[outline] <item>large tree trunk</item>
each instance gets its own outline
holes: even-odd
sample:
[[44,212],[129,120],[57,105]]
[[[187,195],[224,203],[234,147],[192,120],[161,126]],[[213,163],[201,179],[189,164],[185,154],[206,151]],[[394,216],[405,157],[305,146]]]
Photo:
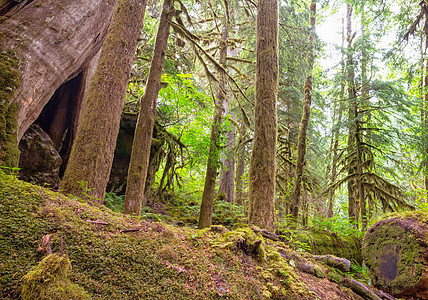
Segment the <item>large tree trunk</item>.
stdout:
[[170,29],[170,23],[173,13],[173,0],[164,0],[162,11],[160,18],[151,65],[147,81],[146,90],[142,99],[136,128],[134,138],[128,174],[124,208],[124,213],[140,215],[144,197],[144,191],[149,163],[151,143],[156,112],[156,103],[161,86],[161,80]]
[[[0,161],[7,161],[15,167],[18,161],[17,143],[31,124],[35,121],[56,90],[63,84],[72,79],[84,69],[99,50],[105,37],[116,0],[98,0],[86,1],[80,0],[70,1],[62,0],[58,1],[48,0],[46,1],[10,1],[1,7],[0,14],[3,19],[0,25],[0,54],[1,76],[11,82],[1,87],[0,96]],[[19,64],[18,73],[20,84],[19,88],[13,83],[15,79],[8,73],[15,68],[10,63],[15,56],[14,62]]]
[[[214,100],[215,104],[215,114],[213,119],[213,123],[211,131],[210,150],[209,150],[205,180],[204,189],[202,197],[200,213],[199,215],[198,228],[201,229],[212,225],[212,218],[215,189],[215,184],[217,176],[217,172],[219,163],[220,141],[220,125],[224,111],[224,104],[226,95],[225,91],[226,83],[226,75],[222,73],[219,82],[217,96]],[[227,26],[223,26],[222,38],[220,48],[221,48],[219,62],[224,67],[226,67],[227,51],[227,45],[228,33]]]
[[[91,83],[74,144],[72,148],[69,161],[61,185],[62,192],[82,196],[88,194],[103,201],[106,188],[112,164],[120,122],[129,76],[140,31],[143,25],[146,1],[134,0],[119,0],[101,54],[96,72]],[[86,181],[86,191],[82,191],[82,187],[79,181]]]
[[310,15],[311,32],[309,38],[310,49],[307,58],[309,66],[308,74],[305,79],[304,90],[304,94],[303,111],[298,139],[297,154],[295,174],[295,181],[293,186],[293,190],[290,197],[291,201],[291,213],[293,222],[297,225],[298,221],[301,191],[302,185],[303,169],[306,153],[306,146],[307,132],[309,123],[311,102],[312,98],[312,72],[314,60],[313,45],[313,41],[315,32],[316,12],[316,4],[313,0],[310,5],[311,17]]
[[428,213],[420,211],[418,212],[407,212],[378,222],[369,229],[364,238],[362,252],[365,263],[369,267],[374,286],[390,293],[398,297],[428,299]]
[[277,112],[276,108],[277,96],[278,72],[278,0],[259,0],[257,10],[257,31],[256,66],[256,91],[255,122],[254,141],[250,167],[249,184],[249,223],[256,225],[269,230],[273,230],[274,222],[274,203],[276,178],[276,151],[277,129]]

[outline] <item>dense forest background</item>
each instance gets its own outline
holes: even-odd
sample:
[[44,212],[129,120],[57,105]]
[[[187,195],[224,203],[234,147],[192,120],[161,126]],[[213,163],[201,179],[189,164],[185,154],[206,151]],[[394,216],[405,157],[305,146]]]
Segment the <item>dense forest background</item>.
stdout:
[[[144,197],[135,208],[125,203],[125,212],[145,215],[163,219],[164,206],[173,206],[188,225],[196,224],[199,212],[208,212],[207,220],[200,228],[211,225],[212,206],[229,211],[236,220],[244,220],[251,202],[249,176],[256,121],[254,114],[256,103],[256,4],[248,1],[232,3],[177,2],[168,4],[154,1],[146,4],[118,3],[128,10],[134,5],[140,10],[140,19],[131,18],[128,24],[113,13],[113,17],[123,21],[111,29],[103,48],[106,54],[99,64],[112,64],[109,75],[120,78],[97,97],[113,97],[117,103],[87,104],[88,112],[75,107],[60,111],[53,109],[55,94],[39,114],[32,117],[50,137],[62,160],[60,169],[49,182],[43,182],[41,174],[36,181],[54,186],[65,173],[62,190],[80,195],[82,190],[117,210],[122,211],[126,186],[133,182],[141,185],[127,190],[128,202],[143,193]],[[331,227],[364,228],[384,212],[425,207],[427,195],[426,138],[426,4],[422,3],[319,1],[284,1],[279,4],[278,45],[277,113],[276,168],[264,173],[274,173],[275,189],[273,208],[275,228],[323,225]],[[76,116],[85,114],[95,116],[82,139],[87,148],[80,148],[68,164],[73,136],[68,129],[52,129],[57,126],[77,128]],[[135,124],[140,109],[144,110],[138,121],[142,129],[134,136],[147,135],[132,149],[146,166],[142,173],[126,180]],[[118,115],[123,109],[122,122],[109,183],[111,158],[106,159],[93,137],[105,138],[110,152],[116,143],[119,122]],[[118,51],[113,37],[128,32],[127,40],[139,42],[122,51],[137,48],[131,65],[132,54]],[[110,162],[89,174],[86,170],[95,156]],[[18,140],[32,121],[19,115]],[[25,164],[34,165],[30,158],[21,156],[22,178],[36,178],[35,174],[25,174]],[[6,1],[2,7],[6,19],[19,9]],[[110,119],[113,133],[108,135],[96,129]],[[124,82],[130,72],[125,101],[120,103]],[[111,112],[103,120],[99,115],[107,104]],[[113,57],[124,57],[122,63],[103,61]],[[2,168],[17,167],[16,162],[8,163],[6,158]],[[165,55],[156,63],[153,53]],[[59,125],[55,123],[54,118],[67,119]],[[169,10],[164,19],[160,18],[162,10]],[[166,33],[156,40],[160,28]],[[131,159],[131,169],[139,164]],[[102,74],[94,77],[102,81]]]

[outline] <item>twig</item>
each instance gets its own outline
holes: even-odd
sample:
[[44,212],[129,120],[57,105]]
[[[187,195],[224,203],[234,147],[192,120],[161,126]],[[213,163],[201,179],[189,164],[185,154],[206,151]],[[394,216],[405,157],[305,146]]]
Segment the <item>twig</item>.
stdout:
[[129,228],[131,229],[126,229],[120,230],[121,233],[134,232],[141,231],[142,228]]
[[99,220],[94,221],[92,220],[86,220],[87,222],[100,225],[108,225],[110,224]]

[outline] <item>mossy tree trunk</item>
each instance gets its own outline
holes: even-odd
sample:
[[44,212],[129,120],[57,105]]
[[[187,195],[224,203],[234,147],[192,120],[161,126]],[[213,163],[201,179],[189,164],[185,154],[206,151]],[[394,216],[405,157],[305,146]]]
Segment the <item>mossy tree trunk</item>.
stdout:
[[250,166],[249,185],[249,223],[272,231],[274,226],[274,203],[276,178],[276,151],[277,129],[277,111],[276,107],[277,97],[278,73],[278,0],[259,0],[257,7],[257,34],[256,57],[256,90],[255,121],[254,140]]
[[[359,129],[356,136],[358,149],[357,150],[358,165],[357,170],[360,175],[359,178],[359,190],[360,208],[360,212],[363,232],[366,229],[368,220],[367,204],[362,177],[364,171],[363,164],[364,166],[363,143],[363,136],[364,138],[365,144],[371,143],[371,132],[369,128],[365,137],[364,137],[361,131],[361,127],[363,127],[363,122],[359,121]],[[361,91],[361,100],[365,110],[367,110],[367,117],[366,121],[369,125],[371,121],[370,98],[370,83],[367,77],[368,58],[368,54],[365,45],[363,45],[361,53],[361,78],[362,82]],[[365,17],[364,6],[361,13],[361,30],[364,41],[366,41],[366,31],[365,24],[366,22]]]
[[[0,54],[1,78],[0,91],[1,95],[0,108],[0,141],[2,156],[0,160],[10,166],[17,166],[18,158],[17,144],[27,129],[37,118],[56,90],[64,83],[70,80],[80,73],[88,64],[99,50],[106,34],[116,0],[95,0],[91,1],[77,0],[71,1],[65,0],[49,1],[7,1],[0,7],[0,16],[3,20],[0,24]],[[15,66],[7,66],[11,61],[13,55],[14,64],[19,64],[18,75],[9,72],[16,70]],[[9,80],[12,84],[4,84],[4,80]],[[9,133],[5,134],[6,126]],[[3,60],[7,55],[7,61]]]
[[[331,143],[332,162],[331,163],[331,175],[330,180],[331,184],[335,183],[337,178],[337,171],[339,155],[338,156],[339,139],[340,131],[338,126],[342,120],[343,111],[344,107],[343,103],[344,98],[345,84],[343,77],[345,71],[344,58],[342,55],[341,67],[341,71],[340,90],[339,96],[334,105],[334,121],[335,123]],[[329,197],[328,210],[327,214],[328,218],[333,218],[334,212],[334,193],[333,191]],[[344,48],[345,33],[344,32],[344,20],[342,17],[342,48]],[[339,105],[337,104],[339,101]]]
[[[223,152],[223,156],[221,160],[222,164],[222,168],[220,176],[220,181],[218,193],[220,195],[224,195],[224,200],[231,203],[234,203],[235,181],[235,154],[233,149],[235,145],[235,139],[236,139],[234,127],[231,124],[231,128],[229,128],[225,135],[226,141],[226,146]],[[228,112],[228,108],[229,104],[227,103],[226,115]]]
[[149,162],[152,139],[153,129],[156,113],[156,102],[161,86],[161,75],[162,75],[168,39],[170,31],[170,24],[173,14],[173,0],[164,0],[157,33],[150,70],[149,73],[145,93],[142,99],[139,114],[135,131],[127,180],[127,185],[125,197],[124,213],[139,215],[140,213],[144,198],[144,192]]
[[[355,149],[356,124],[357,110],[357,104],[355,84],[355,73],[353,64],[352,47],[352,42],[353,38],[352,33],[352,21],[353,9],[351,5],[347,3],[347,35],[346,39],[348,44],[347,47],[347,61],[346,65],[347,73],[348,97],[349,108],[348,111],[348,125],[349,129],[347,145],[348,155]],[[359,216],[359,209],[356,194],[357,185],[355,180],[348,180],[348,212],[349,220],[358,226]],[[348,160],[348,176],[356,173],[356,160]]]
[[17,140],[17,112],[18,108],[17,105],[10,105],[10,101],[12,98],[15,90],[19,87],[20,81],[20,76],[18,71],[19,63],[17,58],[13,52],[9,51],[0,53],[0,66],[1,70],[0,75],[0,166],[10,168],[17,167],[19,160],[19,152]]
[[[428,111],[428,92],[425,92],[424,96],[423,97],[423,102],[421,110],[421,119],[422,125],[424,129],[423,134],[424,132],[423,138],[424,136],[425,149],[423,157],[427,158],[428,156],[428,115],[427,117]],[[425,200],[428,204],[428,162],[425,162],[424,171],[424,182],[425,194],[426,198]],[[425,77],[422,76],[423,88],[424,86],[425,91],[427,91],[428,87],[428,58],[425,62]]]
[[[218,91],[215,100],[214,98],[215,106],[215,110],[211,132],[210,148],[208,156],[204,187],[198,223],[198,228],[201,229],[212,225],[212,218],[214,198],[215,190],[215,186],[219,164],[220,152],[220,127],[224,110],[224,104],[226,96],[225,88],[226,86],[226,74],[221,74],[218,86]],[[222,37],[220,47],[221,48],[219,62],[221,66],[226,67],[227,53],[227,43],[228,35],[227,24],[223,28]]]
[[[246,158],[245,144],[242,142],[237,152],[237,163],[235,177],[235,187],[236,187],[234,200],[235,198],[235,203],[239,205],[243,205],[244,203],[244,185],[245,163],[245,156]],[[244,123],[243,122],[240,126],[240,137],[243,142],[246,135],[246,131],[247,131],[246,127]]]
[[290,196],[291,204],[291,213],[293,222],[297,224],[298,222],[300,199],[303,177],[303,169],[306,153],[306,146],[307,132],[309,123],[311,102],[312,98],[312,73],[314,61],[313,42],[315,32],[316,12],[316,2],[312,1],[310,5],[311,17],[310,15],[311,32],[309,38],[309,45],[310,49],[307,57],[308,65],[308,73],[305,79],[304,90],[303,112],[301,122],[298,138],[297,153],[295,175],[295,179],[292,192]]
[[[92,80],[88,93],[86,103],[83,109],[80,123],[78,127],[75,141],[72,148],[69,161],[60,188],[63,193],[69,193],[83,197],[83,192],[103,201],[104,196],[112,164],[113,158],[128,81],[138,39],[143,24],[146,1],[136,0],[120,0],[117,4],[101,54],[96,72]],[[79,181],[87,182],[86,191],[82,191]]]

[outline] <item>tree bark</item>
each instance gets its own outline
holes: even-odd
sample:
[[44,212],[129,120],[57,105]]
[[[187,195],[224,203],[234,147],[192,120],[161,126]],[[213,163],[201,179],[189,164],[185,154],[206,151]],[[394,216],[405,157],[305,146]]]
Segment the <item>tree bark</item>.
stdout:
[[369,269],[374,286],[388,292],[397,297],[425,299],[428,299],[428,253],[428,225],[426,221],[428,216],[427,212],[419,211],[414,212],[408,212],[379,221],[368,230],[364,238],[362,248],[364,260]]
[[[363,136],[360,129],[361,127],[361,121],[359,121],[358,126],[356,138],[357,150],[357,161],[358,183],[359,194],[360,212],[362,227],[363,232],[366,229],[368,220],[365,195],[362,176],[364,171],[363,166],[362,142]],[[361,86],[361,96],[362,104],[366,107],[369,112],[367,119],[367,123],[369,124],[370,118],[370,113],[369,106],[370,108],[369,95],[369,81],[367,77],[367,64],[368,58],[366,49],[364,44],[362,48],[361,59],[361,80],[362,78]],[[363,6],[361,16],[361,27],[362,35],[364,40],[366,39],[365,24],[365,17],[364,8]],[[370,130],[367,138],[370,143]]]
[[161,80],[170,29],[170,23],[173,13],[173,0],[164,0],[163,6],[156,38],[151,65],[147,81],[146,90],[141,102],[140,110],[134,137],[130,163],[128,171],[127,185],[125,197],[124,213],[129,214],[140,214],[144,196],[144,191],[147,175],[150,153],[151,144],[156,112],[156,102],[161,86]]
[[[341,76],[340,85],[339,104],[337,107],[337,101],[335,102],[334,109],[334,117],[338,117],[334,120],[336,123],[335,127],[333,130],[333,134],[331,142],[332,144],[331,150],[333,155],[331,166],[331,178],[330,180],[331,184],[335,183],[337,176],[338,156],[339,136],[340,132],[339,127],[342,121],[344,93],[345,89],[345,83],[343,77],[345,70],[344,58],[342,55],[341,68]],[[332,192],[329,198],[328,208],[328,212],[327,214],[328,218],[333,218],[334,212],[334,192]],[[345,35],[344,30],[344,20],[342,17],[342,48],[344,48]]]
[[[198,228],[201,229],[208,227],[212,225],[212,217],[215,188],[215,183],[217,176],[217,172],[219,164],[220,142],[220,125],[224,111],[224,104],[226,95],[225,91],[226,83],[226,75],[221,73],[217,95],[215,100],[215,113],[211,133],[210,150],[209,150],[205,180],[204,189],[202,197],[201,205],[198,224]],[[227,24],[223,27],[219,64],[226,68],[227,52],[227,45],[228,33]]]
[[303,111],[298,139],[296,164],[295,175],[295,179],[292,192],[290,196],[291,202],[291,212],[293,223],[297,224],[298,222],[300,199],[302,185],[303,169],[306,153],[306,146],[307,132],[309,123],[311,102],[312,98],[312,73],[314,60],[313,45],[313,41],[315,32],[316,12],[316,2],[312,1],[310,5],[311,17],[310,15],[311,32],[309,38],[310,49],[307,58],[309,65],[308,75],[306,77],[304,87],[304,92]]
[[[106,188],[110,174],[125,96],[138,38],[143,24],[146,1],[134,0],[120,0],[117,5],[101,54],[96,72],[90,86],[75,140],[72,148],[69,161],[60,188],[63,193],[69,193],[79,196],[84,196],[83,192],[103,201]],[[79,181],[87,182],[87,191],[83,191]]]
[[[245,157],[246,153],[245,149],[245,145],[243,142],[242,144],[238,150],[237,163],[235,178],[235,185],[236,189],[235,194],[235,203],[239,205],[243,205],[244,203],[244,185],[245,163]],[[240,126],[241,127],[240,132],[241,137],[242,141],[243,141],[246,135],[246,129],[245,124],[242,123]]]
[[[224,195],[224,201],[234,203],[235,181],[235,155],[233,150],[235,143],[235,132],[232,124],[230,129],[225,133],[226,141],[226,146],[223,152],[221,160],[222,164],[222,168],[220,176],[220,181],[218,193],[220,196]],[[229,105],[227,103],[226,114],[227,115],[229,109],[228,108]]]
[[256,57],[256,91],[255,120],[254,141],[250,165],[249,186],[249,223],[272,231],[274,226],[274,203],[276,178],[276,151],[277,129],[277,111],[276,107],[277,97],[278,73],[278,0],[259,0],[257,8],[257,34]]
[[[0,139],[3,155],[2,161],[11,159],[12,163],[16,165],[18,161],[17,143],[31,124],[35,121],[56,90],[64,83],[73,78],[83,70],[99,50],[105,37],[116,0],[94,0],[88,1],[78,0],[70,1],[62,0],[58,1],[48,0],[43,2],[29,1],[22,1],[22,3],[2,6],[0,13],[3,19],[0,25],[0,53],[12,53],[15,57],[14,61],[20,65],[18,69],[20,85],[7,88],[6,95],[2,93],[0,104]],[[11,68],[3,65],[5,56],[1,56],[1,74],[5,75]],[[8,130],[7,138],[4,130],[7,126]],[[9,142],[6,146],[5,139]],[[5,145],[9,150],[5,151]]]
[[[349,130],[348,137],[348,156],[355,147],[356,125],[357,109],[357,103],[355,85],[355,73],[353,64],[352,49],[352,42],[353,38],[352,33],[352,19],[353,9],[351,5],[347,4],[347,44],[347,62],[346,66],[347,72],[348,96],[349,109],[348,110],[348,126]],[[358,205],[356,195],[356,181],[348,181],[348,212],[349,220],[352,222],[358,227],[359,213]],[[356,173],[356,162],[352,160],[348,162],[348,174],[350,175]]]

